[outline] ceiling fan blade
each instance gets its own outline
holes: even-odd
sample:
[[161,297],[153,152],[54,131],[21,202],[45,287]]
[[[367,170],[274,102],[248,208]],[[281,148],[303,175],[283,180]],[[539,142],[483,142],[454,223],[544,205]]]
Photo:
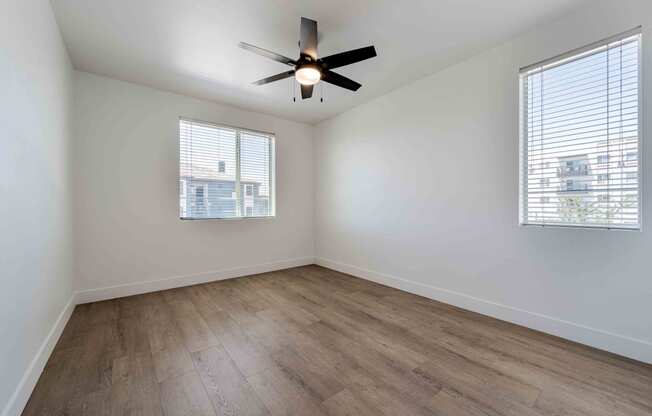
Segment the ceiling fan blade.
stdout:
[[262,85],[276,81],[291,77],[295,74],[295,70],[290,70],[292,71],[289,71],[278,74],[268,77],[262,79],[257,81],[253,82],[254,85]]
[[289,58],[262,48],[260,48],[255,46],[244,42],[240,42],[239,47],[267,58],[283,63],[287,65],[295,66],[297,62]]
[[313,85],[301,85],[301,95],[302,99],[304,99],[311,98],[313,93]]
[[313,20],[307,18],[301,17],[300,32],[300,40],[299,44],[300,48],[300,52],[302,56],[305,55],[310,56],[313,60],[317,60],[317,47],[318,39],[317,26],[317,22]]
[[362,86],[358,83],[348,78],[331,71],[323,71],[321,80],[329,83],[349,90],[356,91]]
[[378,56],[373,45],[340,53],[321,58],[319,61],[328,69],[332,69],[344,66]]

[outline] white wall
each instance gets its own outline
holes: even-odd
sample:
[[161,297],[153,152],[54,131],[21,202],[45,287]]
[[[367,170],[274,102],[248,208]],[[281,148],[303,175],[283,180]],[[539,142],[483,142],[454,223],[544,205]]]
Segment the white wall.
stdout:
[[[316,255],[320,263],[442,300],[636,358],[652,362],[652,232],[624,232],[518,227],[518,68],[644,24],[644,101],[652,103],[652,2],[644,0],[590,2],[590,6],[474,58],[402,88],[318,125],[315,138]],[[645,136],[644,184],[652,182],[652,149]],[[652,220],[652,193],[645,192],[643,218],[649,224]],[[650,132],[652,106],[645,107],[644,121]]]
[[[78,288],[82,290],[81,301],[85,301],[178,285],[312,262],[314,254],[312,172],[312,127],[306,125],[105,78],[81,72],[76,72],[75,122],[76,213],[75,217]],[[178,116],[268,131],[276,133],[277,168],[277,218],[267,219],[183,221],[179,219],[178,186]]]
[[7,415],[20,412],[44,364],[56,334],[56,322],[65,322],[73,289],[72,228],[71,224],[72,198],[69,163],[72,69],[48,0],[1,0],[0,5],[0,270],[0,413]]

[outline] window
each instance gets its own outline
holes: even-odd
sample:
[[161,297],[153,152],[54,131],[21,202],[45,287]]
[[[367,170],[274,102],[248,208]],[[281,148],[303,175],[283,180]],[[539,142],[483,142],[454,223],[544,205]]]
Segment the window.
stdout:
[[640,56],[641,41],[640,28],[564,55],[522,69],[520,75],[521,89],[520,110],[521,154],[520,205],[520,225],[545,225],[605,228],[640,229],[640,120],[641,81]]
[[558,158],[560,167],[560,169],[557,174],[561,177],[577,177],[588,176],[590,171],[590,165],[586,155],[582,155],[580,156],[574,156],[567,158]]
[[625,159],[622,164],[624,166],[636,166],[638,162],[638,152],[627,152],[626,156],[625,154]]
[[625,181],[628,184],[636,184],[638,180],[638,173],[636,172],[626,172]]
[[206,189],[205,185],[195,185],[194,187],[195,191],[194,196],[195,194],[195,200],[192,206],[193,211],[201,214],[205,214],[207,205],[206,196]]
[[183,217],[186,215],[187,201],[186,202],[187,194],[187,187],[186,180],[181,179],[180,182],[180,188],[179,190],[180,196],[181,216]]
[[179,193],[180,217],[186,219],[266,217],[275,216],[275,186],[274,182],[275,148],[274,135],[260,132],[185,119],[179,119],[180,145],[180,181],[182,185]]
[[566,180],[565,183],[562,183],[557,194],[568,193],[572,192],[575,193],[582,192],[580,193],[585,193],[591,190],[591,184],[587,178],[587,180],[577,179],[570,180]]

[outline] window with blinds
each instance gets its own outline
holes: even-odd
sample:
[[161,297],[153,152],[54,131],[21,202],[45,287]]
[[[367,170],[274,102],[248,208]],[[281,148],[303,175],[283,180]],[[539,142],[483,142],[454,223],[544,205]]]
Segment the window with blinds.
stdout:
[[235,218],[268,217],[275,215],[275,191],[274,180],[275,146],[273,133],[272,134],[181,118],[179,122],[180,160],[179,191],[180,219],[220,219]]
[[612,229],[641,229],[641,167],[640,156],[641,136],[640,119],[641,81],[640,58],[641,36],[638,29],[521,70],[521,156],[520,221],[521,225],[589,227]]

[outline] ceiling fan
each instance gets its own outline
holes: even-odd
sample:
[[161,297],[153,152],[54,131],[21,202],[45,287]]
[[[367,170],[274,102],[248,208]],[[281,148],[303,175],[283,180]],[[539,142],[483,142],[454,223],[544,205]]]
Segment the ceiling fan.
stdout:
[[295,60],[241,41],[238,45],[244,49],[293,67],[294,69],[256,81],[253,85],[262,85],[294,76],[301,85],[301,99],[311,98],[313,91],[313,86],[320,81],[326,82],[348,90],[357,91],[362,85],[331,70],[333,69],[351,64],[377,56],[374,46],[369,46],[320,58],[317,55],[317,45],[318,41],[317,28],[317,22],[307,18],[301,17],[299,46],[300,54],[299,58]]

